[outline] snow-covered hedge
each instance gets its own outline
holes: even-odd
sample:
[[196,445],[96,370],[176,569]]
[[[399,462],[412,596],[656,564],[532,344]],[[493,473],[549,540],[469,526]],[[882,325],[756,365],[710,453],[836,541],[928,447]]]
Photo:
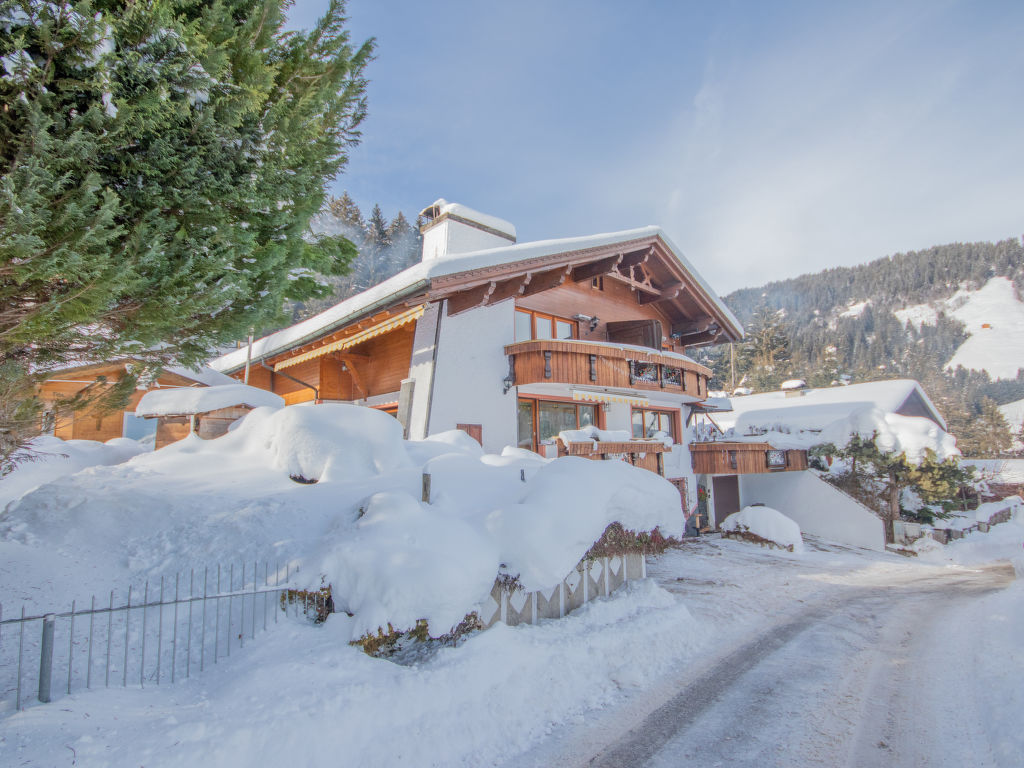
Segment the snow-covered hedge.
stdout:
[[[321,573],[331,585],[336,608],[353,613],[356,637],[384,628],[409,629],[425,618],[434,637],[446,632],[487,599],[499,570],[517,578],[527,591],[552,587],[564,578],[613,521],[639,533],[659,528],[664,536],[681,536],[682,519],[677,489],[656,474],[616,461],[595,461],[572,457],[548,461],[530,453],[507,448],[502,455],[485,455],[477,442],[462,432],[447,432],[422,441],[404,441],[399,423],[387,414],[353,405],[323,404],[312,407],[256,408],[229,433],[211,442],[191,437],[120,466],[92,470],[37,488],[0,517],[0,556],[15,556],[22,565],[19,584],[46,583],[65,599],[103,593],[114,585],[232,558],[298,560],[309,586],[319,586]],[[57,572],[47,566],[46,553],[65,549],[75,555]],[[430,504],[421,501],[422,473],[431,474]],[[291,478],[318,481],[303,485]]]
[[785,549],[791,552],[803,552],[803,543],[800,529],[796,522],[774,509],[766,506],[749,506],[729,516],[721,524],[720,529],[725,537],[738,538],[760,544],[764,546]]

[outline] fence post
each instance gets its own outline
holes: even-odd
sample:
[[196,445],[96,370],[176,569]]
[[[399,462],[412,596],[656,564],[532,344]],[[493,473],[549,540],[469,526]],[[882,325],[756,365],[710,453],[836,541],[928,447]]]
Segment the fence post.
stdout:
[[39,702],[47,703],[51,701],[51,685],[55,614],[48,614],[43,617],[43,622],[39,674],[38,697]]
[[68,677],[67,678],[67,693],[71,694],[73,651],[74,623],[76,605],[76,601],[73,599],[71,610],[70,622],[69,641]]
[[21,709],[21,693],[22,671],[24,637],[25,617],[25,607],[23,603],[21,611],[21,620],[19,624],[19,646],[18,659],[17,682],[16,707],[16,711]]
[[424,472],[422,475],[422,501],[429,504],[431,495],[431,474]]
[[87,689],[91,689],[91,676],[92,670],[94,623],[95,609],[95,596],[92,596],[91,601],[90,614],[89,641],[87,661]]

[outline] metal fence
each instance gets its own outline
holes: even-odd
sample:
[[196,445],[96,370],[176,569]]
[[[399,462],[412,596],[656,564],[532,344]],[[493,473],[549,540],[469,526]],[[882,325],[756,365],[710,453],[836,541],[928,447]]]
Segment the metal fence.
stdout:
[[333,608],[326,594],[296,590],[289,582],[295,572],[288,563],[271,571],[268,562],[203,568],[145,584],[140,592],[129,585],[123,604],[115,604],[115,591],[98,604],[94,595],[87,609],[72,602],[70,611],[27,615],[23,604],[19,616],[9,617],[7,607],[0,603],[0,711],[23,708],[33,697],[44,703],[65,693],[88,688],[171,683],[206,669],[256,637],[257,632],[277,623],[281,612],[323,617]]

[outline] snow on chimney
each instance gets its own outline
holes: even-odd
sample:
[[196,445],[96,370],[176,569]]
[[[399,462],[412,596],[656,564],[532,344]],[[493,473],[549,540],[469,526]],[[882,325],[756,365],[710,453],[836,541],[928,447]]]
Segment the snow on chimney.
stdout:
[[450,203],[443,199],[439,199],[419,213],[424,222],[421,228],[423,239],[422,261],[460,254],[506,246],[516,242],[516,229],[511,223],[455,203]]

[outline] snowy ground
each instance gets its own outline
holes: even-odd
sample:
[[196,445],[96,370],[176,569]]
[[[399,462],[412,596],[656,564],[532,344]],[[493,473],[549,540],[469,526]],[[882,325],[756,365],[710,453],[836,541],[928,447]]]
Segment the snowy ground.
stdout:
[[[636,742],[629,731],[678,698],[680,687],[739,658],[764,655],[765,662],[734,673],[735,683],[705,689],[690,732],[653,736],[652,765],[835,765],[837,752],[870,742],[874,764],[1012,766],[1024,765],[1024,739],[1018,717],[1024,702],[1024,585],[958,592],[953,583],[994,574],[1000,586],[1009,579],[1009,568],[983,570],[974,564],[1012,556],[1020,572],[1024,526],[1017,520],[913,560],[810,542],[800,555],[710,537],[654,560],[648,578],[560,620],[510,628],[500,625],[409,667],[369,658],[344,644],[351,631],[337,614],[322,628],[292,621],[279,627],[209,674],[161,689],[96,691],[69,696],[50,706],[36,705],[0,720],[0,765],[396,765],[575,765],[615,755],[615,747]],[[874,701],[878,678],[906,683],[902,699]],[[754,685],[757,701],[738,698],[741,684]],[[750,718],[737,732],[723,712]],[[786,715],[767,721],[760,707]],[[948,754],[946,763],[926,760]],[[895,706],[900,718],[885,718]]]

